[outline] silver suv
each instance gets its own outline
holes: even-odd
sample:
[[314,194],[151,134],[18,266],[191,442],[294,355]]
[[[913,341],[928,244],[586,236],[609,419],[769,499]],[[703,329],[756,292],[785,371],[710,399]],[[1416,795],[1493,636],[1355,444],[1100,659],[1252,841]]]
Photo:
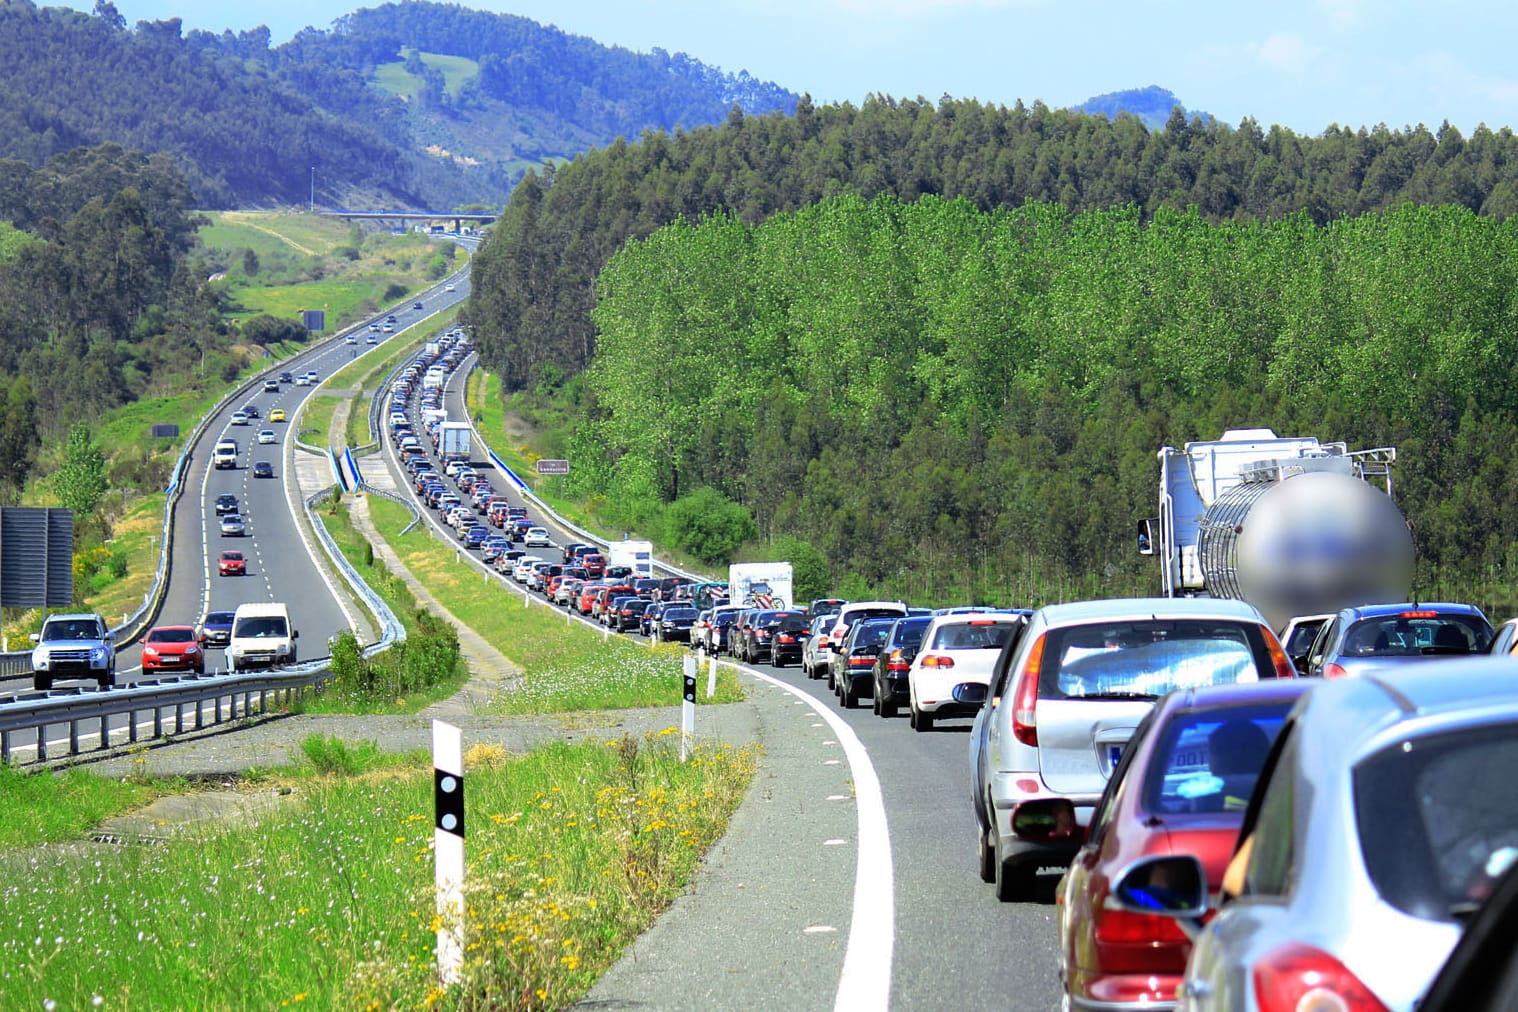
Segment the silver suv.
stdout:
[[1032,892],[1039,868],[1067,865],[1078,848],[1076,826],[1054,817],[1053,799],[1069,799],[1080,825],[1086,824],[1128,739],[1159,697],[1172,689],[1294,676],[1294,669],[1260,612],[1243,602],[1190,597],[1091,601],[1047,606],[1034,613],[1023,635],[1007,647],[997,661],[987,690],[971,682],[955,688],[955,702],[971,704],[983,693],[988,695],[970,734],[972,800],[977,821],[980,872],[1002,900],[1025,898]]
[[93,613],[52,615],[46,619],[40,632],[31,634],[31,640],[38,645],[32,651],[34,689],[49,690],[55,678],[78,679],[94,679],[101,688],[115,685],[115,653],[114,638],[103,617]]

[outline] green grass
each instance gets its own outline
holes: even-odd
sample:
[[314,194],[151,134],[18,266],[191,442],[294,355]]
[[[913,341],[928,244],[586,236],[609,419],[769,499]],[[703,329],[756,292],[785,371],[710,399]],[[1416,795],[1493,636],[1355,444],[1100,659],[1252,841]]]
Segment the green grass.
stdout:
[[[76,839],[107,818],[144,805],[162,795],[182,790],[183,785],[171,782],[145,783],[135,779],[117,780],[100,777],[80,769],[68,770],[55,775],[48,771],[29,773],[0,763],[0,849],[24,847]],[[0,910],[6,910],[6,904],[0,901]]]
[[[403,506],[372,496],[368,505],[377,528],[410,571],[451,613],[524,669],[524,686],[501,694],[483,710],[496,713],[549,713],[679,705],[681,700],[682,660],[690,651],[674,644],[661,644],[651,649],[623,636],[605,636],[568,619],[565,612],[538,602],[525,607],[520,596],[455,560],[458,552],[419,527],[401,539],[399,532],[411,518]],[[742,688],[731,668],[721,667],[715,696],[698,693],[698,701],[721,703],[743,699]]]
[[[127,575],[102,587],[99,592],[85,597],[85,604],[90,610],[98,612],[113,624],[142,606],[145,596],[150,593],[157,566],[165,503],[165,493],[157,493],[135,499],[114,525],[114,536],[109,545],[113,553],[127,557]],[[160,615],[160,621],[167,623],[195,623],[200,615]]]
[[[253,823],[176,836],[163,844],[37,861],[7,878],[0,905],[0,1006],[19,1009],[68,1008],[423,1008],[442,999],[446,1007],[520,1009],[563,1008],[577,1000],[684,887],[705,849],[720,836],[752,777],[754,761],[750,750],[706,745],[682,765],[665,737],[551,746],[507,762],[500,746],[476,746],[467,754],[469,851],[464,917],[466,957],[462,983],[448,994],[437,990],[434,965],[433,776],[429,761],[355,776],[306,774],[292,781],[293,790]],[[326,742],[306,751],[334,770],[367,766],[365,744]],[[0,804],[14,818],[24,818],[16,804]]]
[[331,429],[335,412],[344,398],[328,394],[323,389],[309,396],[296,418],[295,432],[300,433],[300,441],[318,447],[336,446]]
[[312,256],[326,256],[350,240],[351,224],[343,219],[301,213],[224,211],[206,213],[212,223],[199,229],[198,235],[203,245],[209,248],[227,251],[245,248],[253,249],[261,258],[289,250]]
[[[418,605],[417,599],[407,583],[390,572],[379,558],[372,556],[367,542],[351,523],[345,506],[335,510],[325,507],[317,514],[346,559],[360,574],[363,579],[388,604],[410,636],[416,635],[418,628],[415,616]],[[440,678],[428,691],[389,701],[382,709],[366,708],[359,712],[415,713],[437,701],[451,697],[461,689],[469,677],[468,669],[461,664],[459,670]],[[306,713],[350,713],[356,710],[348,701],[323,693],[304,700],[300,708]]]
[[[419,56],[424,65],[443,73],[445,93],[456,97],[466,83],[478,76],[479,66],[476,61],[463,57],[422,52]],[[379,88],[397,95],[413,98],[419,93],[420,80],[405,69],[405,62],[399,61],[377,66],[373,81]],[[415,50],[409,47],[402,49],[402,56],[408,58]]]

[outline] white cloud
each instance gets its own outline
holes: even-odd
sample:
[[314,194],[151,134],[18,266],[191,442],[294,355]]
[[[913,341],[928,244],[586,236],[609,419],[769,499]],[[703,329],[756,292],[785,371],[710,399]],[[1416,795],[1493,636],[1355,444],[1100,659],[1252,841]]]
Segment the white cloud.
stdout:
[[1329,25],[1337,30],[1343,31],[1357,28],[1363,23],[1364,0],[1317,0],[1317,7]]
[[1298,35],[1277,32],[1261,42],[1249,47],[1256,59],[1266,66],[1279,71],[1298,72],[1308,69],[1318,58],[1322,51],[1319,47],[1312,45]]

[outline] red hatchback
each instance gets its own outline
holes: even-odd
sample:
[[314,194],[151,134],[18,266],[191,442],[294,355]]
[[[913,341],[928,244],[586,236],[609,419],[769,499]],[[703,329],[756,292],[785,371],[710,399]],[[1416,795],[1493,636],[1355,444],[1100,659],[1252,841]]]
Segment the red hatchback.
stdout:
[[169,670],[188,670],[204,674],[204,650],[200,645],[194,627],[189,625],[154,626],[143,639],[141,665],[144,674]]
[[[1233,851],[1245,808],[1274,736],[1293,704],[1316,680],[1272,680],[1173,691],[1158,702],[1136,729],[1093,813],[1084,844],[1057,888],[1060,977],[1071,1009],[1171,1009],[1192,947],[1174,919],[1107,909],[1106,901],[1111,882],[1138,858],[1159,854],[1193,854],[1201,860],[1209,882],[1220,882]],[[1067,798],[1047,801],[1050,833],[1082,833]]]
[[246,575],[246,560],[242,552],[234,550],[228,550],[220,553],[217,565],[219,576]]

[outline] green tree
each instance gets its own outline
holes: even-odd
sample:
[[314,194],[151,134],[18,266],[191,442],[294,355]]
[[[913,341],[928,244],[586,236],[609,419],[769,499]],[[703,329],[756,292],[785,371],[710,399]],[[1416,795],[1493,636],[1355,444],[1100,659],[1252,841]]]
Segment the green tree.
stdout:
[[702,562],[711,565],[728,562],[732,559],[741,545],[755,536],[757,529],[752,515],[746,507],[732,501],[713,488],[704,487],[672,503],[665,512],[665,538]]
[[71,429],[62,465],[54,475],[55,493],[60,504],[74,513],[77,522],[81,522],[93,514],[108,488],[103,454],[94,443],[88,425],[78,422]]

